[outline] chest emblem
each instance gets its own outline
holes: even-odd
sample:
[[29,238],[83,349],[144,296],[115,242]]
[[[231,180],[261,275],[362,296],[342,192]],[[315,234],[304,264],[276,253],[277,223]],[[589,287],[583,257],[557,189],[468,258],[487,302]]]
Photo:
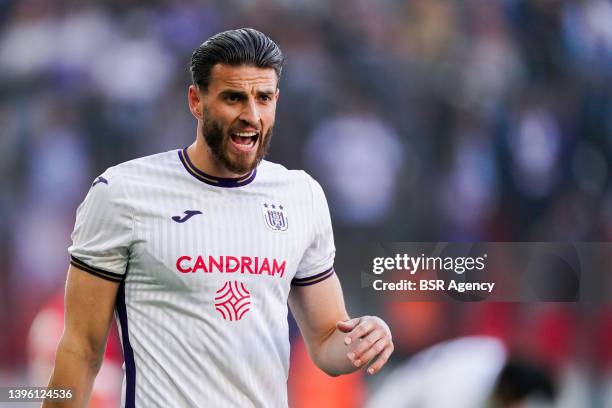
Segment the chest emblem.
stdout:
[[234,281],[227,281],[220,289],[216,291],[215,298],[215,308],[221,315],[224,320],[236,321],[241,319],[250,309],[251,299],[251,295],[242,282]]
[[286,231],[288,228],[288,220],[285,209],[282,205],[276,204],[272,204],[264,203],[262,208],[265,221],[267,226],[272,230],[278,232]]

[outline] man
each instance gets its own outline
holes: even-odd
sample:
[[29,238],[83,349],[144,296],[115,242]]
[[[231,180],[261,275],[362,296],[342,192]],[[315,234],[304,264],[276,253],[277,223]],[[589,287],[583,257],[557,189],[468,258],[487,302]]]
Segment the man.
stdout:
[[283,56],[277,45],[264,34],[249,28],[218,33],[195,50],[191,63],[192,83],[188,92],[189,109],[198,121],[196,140],[190,147],[126,162],[109,169],[93,182],[90,192],[78,210],[66,290],[66,327],[58,349],[50,388],[72,388],[76,397],[68,406],[85,406],[99,365],[114,308],[120,325],[125,364],[123,403],[124,407],[287,406],[286,385],[289,353],[287,301],[301,329],[313,361],[329,375],[340,375],[367,366],[369,374],[377,373],[394,351],[389,328],[377,317],[348,318],[339,282],[333,270],[334,246],[329,212],[321,187],[308,174],[262,160],[271,141]]
[[409,407],[432,408],[445,407],[462,408],[485,407],[489,408],[528,407],[537,407],[541,408],[567,405],[555,399],[558,392],[553,375],[539,362],[521,359],[513,355],[508,347],[501,339],[490,336],[465,336],[441,342],[422,350],[405,361],[390,373],[365,404],[365,408],[398,408]]

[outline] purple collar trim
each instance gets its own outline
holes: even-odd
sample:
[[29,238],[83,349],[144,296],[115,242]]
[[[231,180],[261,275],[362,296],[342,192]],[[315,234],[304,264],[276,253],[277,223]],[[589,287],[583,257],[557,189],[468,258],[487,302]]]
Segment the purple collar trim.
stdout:
[[187,148],[178,151],[179,158],[188,173],[197,179],[207,184],[219,187],[229,188],[240,187],[244,186],[252,182],[255,178],[257,170],[255,169],[246,175],[238,178],[222,178],[206,174],[193,165],[187,153]]

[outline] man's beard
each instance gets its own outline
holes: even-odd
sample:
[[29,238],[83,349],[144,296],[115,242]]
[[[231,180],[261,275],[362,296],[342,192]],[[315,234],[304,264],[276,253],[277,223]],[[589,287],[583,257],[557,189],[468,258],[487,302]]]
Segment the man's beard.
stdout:
[[219,123],[207,115],[203,125],[203,135],[213,155],[220,164],[233,173],[242,175],[250,172],[257,167],[268,151],[272,136],[272,126],[267,132],[265,136],[260,133],[257,141],[258,145],[255,157],[251,160],[249,155],[234,155],[233,157],[229,155],[230,134],[225,135],[222,128]]

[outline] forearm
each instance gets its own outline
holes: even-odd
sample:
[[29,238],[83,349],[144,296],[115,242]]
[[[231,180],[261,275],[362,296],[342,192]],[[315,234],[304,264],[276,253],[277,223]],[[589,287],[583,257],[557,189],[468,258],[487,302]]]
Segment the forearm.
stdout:
[[383,320],[374,316],[365,316],[349,319],[345,308],[339,281],[335,275],[322,282],[302,288],[292,288],[289,300],[290,307],[308,347],[309,354],[314,363],[322,370],[332,376],[350,373],[368,365],[367,372],[371,375],[376,374],[386,362],[393,351],[393,345],[389,328]]
[[342,332],[335,327],[327,337],[316,346],[311,352],[313,362],[324,372],[331,376],[336,376],[353,372],[360,368],[356,366],[350,361],[347,355],[350,351],[350,347],[345,344],[346,333]]
[[85,407],[90,397],[95,377],[99,370],[102,360],[102,354],[91,350],[76,343],[62,339],[57,351],[55,365],[48,387],[50,389],[58,389],[71,390],[72,398],[66,401],[45,401],[42,406],[44,408],[65,407]]

